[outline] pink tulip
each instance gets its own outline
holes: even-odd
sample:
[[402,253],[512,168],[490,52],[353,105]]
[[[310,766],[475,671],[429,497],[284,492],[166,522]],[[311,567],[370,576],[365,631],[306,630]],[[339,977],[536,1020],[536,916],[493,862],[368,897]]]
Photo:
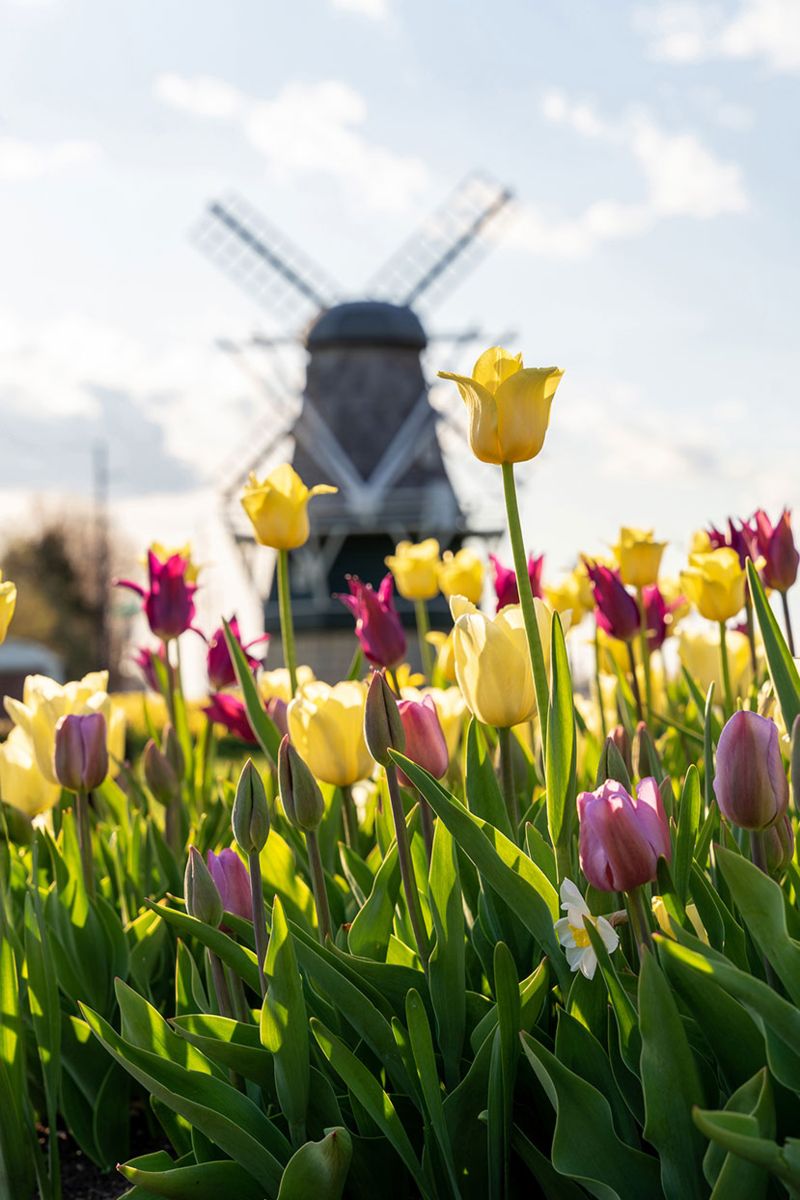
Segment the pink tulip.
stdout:
[[774,824],[786,812],[789,792],[787,778],[780,753],[778,729],[774,721],[749,710],[740,710],[733,715],[722,730],[717,747],[715,776],[713,786],[719,809],[731,823],[748,830],[762,830]]
[[785,508],[774,528],[764,510],[758,510],[755,515],[758,553],[765,561],[762,573],[763,581],[767,587],[784,592],[793,586],[796,581],[800,564],[800,555],[795,545],[791,524],[791,513]]
[[252,920],[252,903],[249,873],[245,865],[233,849],[225,848],[217,855],[210,850],[207,854],[207,866],[221,898],[224,910],[248,920]]
[[658,785],[651,776],[640,780],[635,796],[631,796],[619,781],[608,780],[594,792],[583,792],[578,797],[577,804],[580,823],[579,851],[581,868],[590,884],[602,891],[630,891],[656,879],[658,857],[671,858],[671,845],[667,819]]
[[288,720],[287,713],[288,705],[286,701],[279,697],[273,696],[266,701],[265,706],[267,714],[271,719],[282,736],[288,736]]
[[[224,630],[221,625],[211,636],[208,642],[207,661],[207,671],[211,687],[216,691],[235,685],[237,680],[233,664],[224,634]],[[249,651],[252,647],[269,641],[269,634],[263,634],[246,644],[242,644],[237,617],[233,615],[228,623],[232,635],[243,652],[251,670],[255,670],[261,663],[261,659],[250,654]]]
[[367,659],[372,665],[391,668],[403,661],[406,653],[406,637],[399,617],[394,607],[392,574],[387,573],[376,592],[369,583],[363,583],[357,576],[347,576],[350,595],[340,594],[336,596],[350,611],[356,619],[355,633]]
[[104,782],[109,770],[106,720],[102,713],[97,712],[82,715],[71,714],[61,717],[56,725],[53,763],[56,777],[63,787],[70,791],[87,793],[98,787]]
[[166,667],[166,648],[163,641],[157,649],[150,649],[143,646],[138,649],[133,660],[141,672],[147,687],[154,692],[160,692],[160,686],[153,659],[160,660]]
[[116,585],[133,591],[143,599],[143,608],[152,632],[164,642],[177,637],[191,628],[195,617],[194,595],[198,585],[187,580],[189,561],[177,553],[162,561],[150,550],[148,556],[149,589],[145,588],[131,580],[117,580]]
[[[431,696],[425,696],[422,701],[400,699],[397,704],[406,739],[405,752],[406,756],[425,769],[435,778],[440,778],[446,773],[449,763],[447,746],[434,701]],[[401,770],[401,782],[411,787],[410,782]]]
[[230,733],[249,743],[255,743],[256,739],[250,726],[245,705],[239,698],[232,694],[223,692],[219,692],[212,695],[204,710],[209,720],[224,726]]
[[618,570],[585,560],[586,569],[592,584],[596,608],[597,625],[613,638],[629,642],[640,629],[640,615],[636,600],[623,584]]
[[[495,555],[490,554],[489,558],[492,565],[494,576],[494,586],[497,599],[496,611],[500,611],[505,606],[519,603],[519,597],[515,571],[503,565]],[[533,596],[541,599],[542,593],[541,579],[544,561],[544,554],[535,557],[531,554],[528,559],[528,573],[531,585]]]

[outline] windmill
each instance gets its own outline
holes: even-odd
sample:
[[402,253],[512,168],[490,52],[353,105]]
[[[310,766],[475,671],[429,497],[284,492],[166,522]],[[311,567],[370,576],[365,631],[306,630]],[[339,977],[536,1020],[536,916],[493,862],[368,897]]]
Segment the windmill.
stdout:
[[[365,299],[346,299],[324,272],[244,200],[234,195],[209,202],[194,238],[200,249],[259,304],[281,319],[288,331],[273,338],[256,333],[246,344],[221,343],[264,392],[269,402],[267,419],[237,455],[223,491],[223,518],[253,577],[253,539],[237,499],[250,470],[260,474],[280,460],[290,459],[306,484],[333,483],[339,494],[315,501],[310,542],[292,556],[291,585],[299,651],[303,658],[341,671],[351,618],[331,595],[345,590],[348,571],[376,584],[385,572],[384,559],[399,539],[436,536],[443,547],[457,548],[466,535],[492,536],[499,530],[498,518],[479,497],[458,498],[446,469],[440,444],[444,425],[430,399],[422,361],[429,339],[420,317],[477,262],[487,247],[481,235],[509,208],[511,192],[477,172],[467,177],[440,208],[396,252],[364,288]],[[285,350],[299,346],[307,352],[305,382],[298,388],[287,373]],[[435,338],[455,349],[479,336],[475,330]],[[272,594],[265,603],[265,628],[278,628],[277,597]]]

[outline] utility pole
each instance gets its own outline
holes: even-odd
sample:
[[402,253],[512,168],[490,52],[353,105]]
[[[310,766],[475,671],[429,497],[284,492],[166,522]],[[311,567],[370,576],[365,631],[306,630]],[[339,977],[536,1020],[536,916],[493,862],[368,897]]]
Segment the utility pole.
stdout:
[[108,505],[109,501],[109,448],[107,439],[98,439],[94,444],[92,454],[93,474],[94,543],[96,624],[95,637],[95,653],[98,670],[110,667],[111,652],[109,610],[109,562],[110,558]]

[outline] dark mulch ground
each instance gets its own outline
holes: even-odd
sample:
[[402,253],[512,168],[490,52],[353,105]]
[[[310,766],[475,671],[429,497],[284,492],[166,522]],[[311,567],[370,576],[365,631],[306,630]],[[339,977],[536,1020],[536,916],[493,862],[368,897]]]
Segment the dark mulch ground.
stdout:
[[[66,1131],[59,1130],[59,1141],[63,1200],[118,1200],[131,1186],[117,1171],[104,1172],[85,1156],[74,1140]],[[148,1128],[142,1112],[134,1110],[132,1114],[130,1158],[158,1149],[166,1148],[166,1143],[153,1137],[152,1129]],[[47,1130],[40,1130],[40,1141],[45,1152],[47,1145]]]

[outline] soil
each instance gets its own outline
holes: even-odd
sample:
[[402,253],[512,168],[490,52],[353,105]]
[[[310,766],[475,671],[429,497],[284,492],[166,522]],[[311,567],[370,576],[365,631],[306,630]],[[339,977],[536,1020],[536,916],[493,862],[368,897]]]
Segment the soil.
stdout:
[[[132,1185],[114,1170],[104,1172],[91,1159],[86,1156],[68,1132],[58,1130],[63,1200],[118,1200]],[[160,1139],[154,1139],[152,1130],[148,1128],[142,1112],[134,1108],[131,1115],[131,1147],[128,1157],[132,1158],[158,1149],[167,1148],[167,1143]],[[47,1129],[39,1129],[39,1140],[46,1155],[47,1146]]]

